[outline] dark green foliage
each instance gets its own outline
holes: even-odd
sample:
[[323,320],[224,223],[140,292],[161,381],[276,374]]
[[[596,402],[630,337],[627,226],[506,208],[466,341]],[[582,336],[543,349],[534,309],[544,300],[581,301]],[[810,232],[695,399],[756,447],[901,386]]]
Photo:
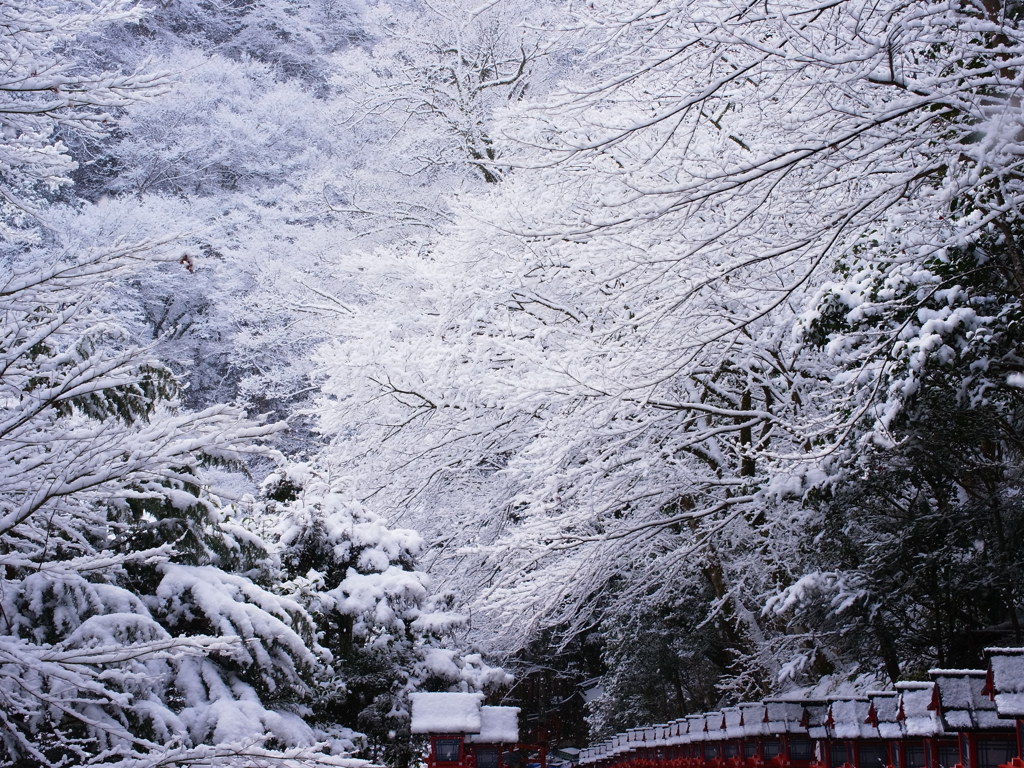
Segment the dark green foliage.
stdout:
[[[862,429],[875,431],[871,441],[855,432],[836,479],[809,500],[822,515],[806,541],[807,571],[833,574],[834,582],[812,599],[802,601],[790,622],[820,629],[819,646],[830,645],[829,653],[871,670],[881,663],[891,679],[933,667],[980,665],[984,646],[1021,643],[1024,606],[1024,394],[1018,378],[1024,369],[1019,238],[1020,222],[1009,213],[974,235],[966,245],[944,249],[910,272],[899,267],[900,254],[878,256],[875,243],[860,254],[881,259],[862,267],[868,279],[855,315],[837,293],[825,294],[807,340],[820,347],[836,337],[852,340],[857,351],[845,361],[851,372],[866,364],[884,364],[878,407],[867,410]],[[880,411],[889,414],[878,423],[870,423]]]
[[693,713],[713,709],[721,697],[714,684],[726,674],[729,658],[725,639],[713,624],[705,625],[701,620],[706,615],[707,604],[696,601],[689,603],[681,600],[677,605],[654,607],[638,606],[636,613],[610,619],[602,625],[603,650],[602,657],[608,671],[602,679],[603,696],[591,702],[589,720],[595,736],[605,736],[651,722],[664,722]]

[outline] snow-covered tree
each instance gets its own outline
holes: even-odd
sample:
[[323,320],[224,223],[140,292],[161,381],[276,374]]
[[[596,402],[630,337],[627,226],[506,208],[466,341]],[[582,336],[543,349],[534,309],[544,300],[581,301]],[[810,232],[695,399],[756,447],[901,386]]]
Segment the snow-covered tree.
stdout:
[[[730,691],[749,695],[821,670],[798,661],[825,657],[844,675],[858,662],[762,608],[803,576],[800,531],[820,524],[803,496],[844,476],[843,460],[873,441],[895,442],[909,433],[892,432],[928,360],[954,364],[965,400],[990,390],[1015,409],[1016,210],[1020,205],[1019,9],[1011,3],[871,3],[849,0],[824,7],[801,2],[750,6],[725,0],[717,3],[588,3],[569,24],[585,57],[556,96],[516,109],[493,135],[517,172],[464,204],[456,223],[432,251],[437,274],[432,335],[389,347],[372,373],[375,386],[359,401],[340,397],[344,382],[327,384],[346,415],[367,406],[357,447],[330,413],[324,418],[343,454],[366,462],[376,498],[388,498],[415,525],[449,531],[453,564],[475,544],[479,568],[452,568],[494,588],[482,593],[475,616],[492,612],[495,644],[510,649],[530,635],[510,617],[531,616],[531,629],[560,626],[569,638],[636,609],[669,602],[681,571],[707,581],[707,613],[737,655]],[[990,301],[990,287],[968,288],[982,272],[997,277],[1006,298]],[[986,242],[966,260],[955,252]]]
[[69,2],[0,3],[0,58],[3,62],[3,74],[0,80],[0,128],[3,132],[0,141],[0,209],[4,237],[17,237],[16,228],[26,222],[26,217],[38,212],[38,205],[70,183],[70,177],[77,165],[58,136],[58,130],[93,137],[103,134],[111,122],[113,112],[137,100],[141,95],[161,90],[166,78],[146,71],[96,71],[86,68],[70,53],[78,39],[107,24],[138,19],[141,11],[136,0],[95,1]]
[[139,330],[157,340],[160,353],[189,381],[188,403],[196,406],[239,399],[258,413],[287,414],[309,389],[309,364],[303,351],[324,338],[317,324],[330,302],[312,292],[331,293],[330,276],[339,269],[336,251],[349,235],[339,227],[325,200],[325,187],[343,173],[338,164],[349,141],[329,132],[332,108],[297,81],[282,81],[268,65],[178,47],[164,52],[162,60],[181,76],[164,94],[139,107],[122,121],[120,135],[103,147],[105,162],[89,180],[92,194],[122,195],[122,205],[140,212],[120,214],[139,221],[152,209],[147,227],[157,229],[170,219],[190,236],[186,244],[192,280],[181,280],[181,273],[135,287],[133,292],[146,323]]
[[46,263],[46,251],[3,254],[7,276],[0,286],[3,416],[0,422],[0,560],[3,564],[2,593],[2,744],[8,755],[27,764],[80,763],[102,754],[132,765],[251,753],[257,758],[271,747],[313,747],[316,734],[302,719],[311,674],[322,661],[309,616],[298,604],[274,595],[258,583],[268,555],[262,545],[204,491],[203,462],[241,461],[270,428],[244,422],[233,409],[218,405],[199,413],[180,412],[173,401],[174,382],[168,372],[136,346],[102,308],[112,281],[167,244],[123,244]]
[[269,552],[209,490],[207,465],[241,463],[274,428],[245,421],[238,410],[220,404],[194,413],[179,407],[177,381],[112,313],[131,278],[146,279],[145,265],[164,260],[183,272],[189,267],[173,237],[137,241],[117,232],[99,239],[102,224],[75,231],[63,223],[103,215],[89,205],[72,214],[66,206],[44,205],[46,190],[65,184],[73,163],[56,130],[93,133],[111,119],[103,110],[123,106],[150,80],[143,76],[93,76],[73,62],[73,41],[107,22],[136,18],[132,3],[82,3],[0,7],[8,32],[3,38],[11,82],[6,89],[3,174],[8,183],[5,222],[19,234],[0,243],[0,673],[0,751],[5,761],[24,766],[103,764],[129,766],[189,764],[346,763],[326,755],[318,733],[304,721],[313,677],[325,660],[308,613],[297,603],[268,591]]
[[317,722],[327,729],[338,723],[352,724],[365,734],[367,755],[391,765],[406,765],[413,759],[417,748],[409,732],[409,693],[415,690],[493,691],[510,683],[509,675],[461,647],[467,617],[452,610],[452,595],[433,593],[429,577],[417,566],[426,544],[415,530],[388,527],[380,516],[348,497],[327,475],[306,464],[286,466],[265,480],[261,516],[276,521],[285,589],[307,608],[314,619],[322,642],[331,651],[334,671],[319,684],[314,707]]
[[363,18],[369,43],[336,54],[334,84],[346,115],[346,128],[358,136],[364,149],[351,177],[339,185],[335,208],[351,217],[353,224],[370,234],[381,232],[429,236],[449,220],[451,198],[456,194],[498,180],[505,172],[497,151],[496,116],[529,93],[546,91],[553,83],[563,62],[556,54],[559,38],[541,32],[541,26],[553,23],[552,6],[545,2],[469,5],[456,0],[437,2],[369,3]]

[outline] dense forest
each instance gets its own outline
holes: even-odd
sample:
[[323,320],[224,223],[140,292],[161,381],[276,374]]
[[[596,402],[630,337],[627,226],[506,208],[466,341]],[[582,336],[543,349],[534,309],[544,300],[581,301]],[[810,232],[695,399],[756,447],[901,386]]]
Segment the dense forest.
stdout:
[[410,691],[475,691],[524,709],[523,726],[563,745],[787,690],[864,690],[941,668],[980,665],[983,647],[1024,643],[1024,4],[1014,0],[174,0],[0,0],[0,766],[68,766],[409,766],[422,746],[408,733]]

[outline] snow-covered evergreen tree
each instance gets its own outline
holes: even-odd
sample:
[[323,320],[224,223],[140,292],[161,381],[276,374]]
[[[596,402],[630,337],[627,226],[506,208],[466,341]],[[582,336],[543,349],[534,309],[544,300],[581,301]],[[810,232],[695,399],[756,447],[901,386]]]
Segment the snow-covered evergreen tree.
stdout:
[[390,765],[406,765],[414,758],[416,746],[409,732],[409,693],[415,690],[493,691],[510,683],[509,675],[460,646],[467,618],[453,610],[450,595],[434,594],[429,577],[418,566],[426,544],[416,531],[389,527],[379,515],[347,496],[324,472],[304,464],[292,464],[269,476],[264,485],[261,516],[267,522],[275,520],[285,591],[306,607],[313,617],[323,645],[330,650],[333,661],[331,674],[322,678],[315,697],[315,721],[327,730],[337,723],[349,724],[365,734],[367,754]]
[[312,621],[302,606],[267,590],[267,551],[209,491],[206,465],[240,463],[274,428],[249,422],[234,408],[219,404],[194,413],[180,407],[176,380],[111,312],[131,276],[145,279],[147,264],[163,261],[187,270],[173,237],[138,241],[112,233],[101,246],[60,225],[76,216],[54,201],[53,191],[68,184],[74,164],[56,130],[96,132],[112,121],[109,109],[123,106],[155,81],[143,75],[91,75],[68,56],[74,40],[103,24],[137,17],[134,3],[0,5],[9,34],[2,37],[10,86],[5,89],[3,146],[7,237],[0,247],[0,679],[0,752],[5,762],[27,766],[103,764],[127,766],[190,764],[343,763],[327,755],[305,719],[313,676],[327,654],[317,645]]

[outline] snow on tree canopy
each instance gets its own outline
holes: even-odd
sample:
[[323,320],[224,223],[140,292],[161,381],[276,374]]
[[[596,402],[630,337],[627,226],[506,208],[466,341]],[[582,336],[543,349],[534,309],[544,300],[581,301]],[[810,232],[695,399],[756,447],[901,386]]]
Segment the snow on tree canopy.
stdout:
[[519,741],[518,718],[520,711],[519,707],[495,706],[480,706],[481,727],[479,733],[467,735],[466,743],[494,744],[499,743],[514,743]]
[[482,726],[481,708],[482,694],[476,693],[431,693],[421,692],[411,694],[412,708],[411,732],[415,734],[444,733],[479,733]]

